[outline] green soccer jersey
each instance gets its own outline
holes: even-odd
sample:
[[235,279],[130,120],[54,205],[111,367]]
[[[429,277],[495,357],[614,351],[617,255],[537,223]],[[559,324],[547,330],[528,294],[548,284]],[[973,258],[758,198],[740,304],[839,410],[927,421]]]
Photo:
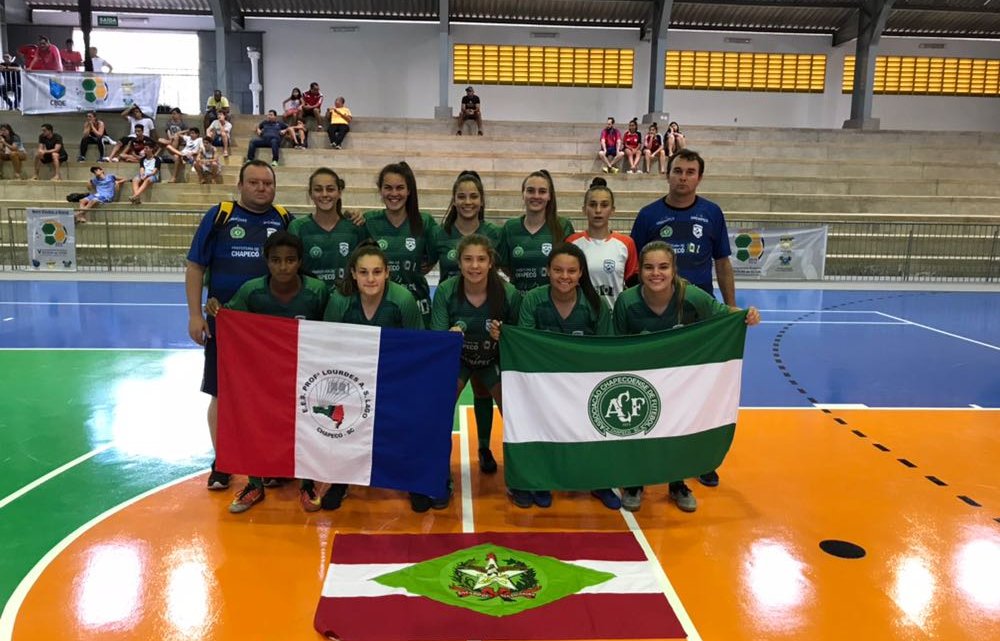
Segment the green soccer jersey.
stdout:
[[[454,225],[450,234],[446,232],[443,226],[438,226],[433,231],[432,235],[433,251],[437,254],[441,281],[459,275],[459,266],[456,248],[463,236]],[[487,221],[483,221],[474,233],[484,236],[490,240],[495,250],[499,250],[501,228]]]
[[361,242],[369,237],[367,227],[356,225],[346,218],[341,218],[329,232],[324,229],[315,221],[313,215],[295,218],[289,226],[288,231],[301,239],[304,246],[304,267],[332,288],[334,284],[345,277],[349,255]]
[[441,282],[435,292],[432,309],[431,330],[447,330],[457,325],[463,328],[463,339],[462,362],[469,367],[474,369],[488,366],[497,362],[498,352],[497,342],[489,336],[489,325],[491,320],[498,320],[504,323],[517,324],[518,318],[521,296],[510,283],[502,280],[505,297],[498,316],[491,315],[490,300],[477,307],[460,298],[458,290],[459,276]]
[[558,223],[563,232],[562,238],[553,239],[548,226],[544,225],[534,234],[529,233],[524,224],[524,215],[518,218],[507,220],[502,229],[499,252],[501,264],[506,267],[516,288],[523,293],[540,286],[548,284],[547,268],[549,255],[553,248],[574,232],[572,224],[568,219],[558,216]]
[[551,286],[545,285],[534,289],[525,295],[521,305],[518,325],[522,327],[535,328],[564,334],[579,335],[612,335],[611,314],[604,299],[600,299],[600,312],[595,312],[579,287],[577,287],[577,298],[575,306],[566,319],[562,317],[551,298]]
[[412,233],[410,224],[407,219],[397,228],[388,219],[384,209],[365,212],[366,226],[371,237],[376,240],[387,258],[391,279],[407,288],[413,295],[421,312],[425,318],[425,325],[429,323],[430,313],[430,289],[424,273],[424,267],[432,266],[437,260],[437,255],[433,251],[431,239],[433,231],[438,225],[428,213],[420,212],[424,227],[423,234],[417,236]]
[[685,287],[685,293],[682,318],[678,316],[677,302],[679,297],[677,291],[662,315],[654,313],[648,306],[642,296],[640,285],[626,289],[618,298],[613,309],[613,322],[616,335],[640,334],[671,329],[680,325],[685,325],[730,312],[729,308],[696,286],[689,284]]
[[284,303],[276,298],[270,290],[270,276],[263,276],[249,280],[243,284],[233,297],[224,306],[230,309],[283,317],[310,320],[322,320],[329,296],[327,287],[321,280],[306,276],[302,276],[302,285],[299,291],[291,301]]
[[331,295],[323,317],[327,321],[391,328],[425,329],[423,318],[412,295],[405,287],[389,281],[384,296],[373,316],[369,319],[364,312],[359,293],[347,297],[335,290]]

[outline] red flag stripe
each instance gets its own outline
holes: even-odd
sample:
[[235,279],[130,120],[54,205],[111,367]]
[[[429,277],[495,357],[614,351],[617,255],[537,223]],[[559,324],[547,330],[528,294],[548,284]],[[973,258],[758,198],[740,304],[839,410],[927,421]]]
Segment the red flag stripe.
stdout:
[[[217,317],[216,328],[218,343],[219,395],[217,469],[231,473],[243,473],[261,476],[295,477],[295,411],[298,356],[298,320],[224,310]],[[259,408],[251,410],[245,399],[261,397],[272,399],[268,404],[254,404]],[[247,436],[252,429],[254,436]]]
[[331,563],[415,563],[445,555],[467,547],[487,543],[567,561],[586,559],[614,561],[646,561],[646,555],[630,532],[592,532],[506,533],[486,532],[470,534],[438,534],[431,536],[415,534],[382,535],[348,534],[337,535],[334,541]]
[[321,598],[314,621],[315,628],[320,634],[343,641],[462,641],[469,639],[500,640],[525,639],[686,639],[683,628],[663,595],[641,594],[616,595],[578,594],[541,607],[505,617],[495,617],[444,604],[422,597],[391,596],[374,598]]

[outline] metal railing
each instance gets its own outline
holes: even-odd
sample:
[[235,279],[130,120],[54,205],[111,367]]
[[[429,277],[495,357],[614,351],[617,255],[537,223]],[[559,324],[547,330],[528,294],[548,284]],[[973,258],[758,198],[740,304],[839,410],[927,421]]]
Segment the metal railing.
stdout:
[[[1000,224],[894,222],[828,222],[826,276],[829,280],[908,282],[951,282],[994,283],[1000,281]],[[95,210],[89,214],[91,222],[76,227],[76,247],[79,270],[89,272],[182,272],[192,237],[204,211],[142,209],[131,210]],[[0,225],[0,271],[27,269],[27,227],[24,208],[8,208],[5,224]],[[771,221],[730,219],[729,228],[789,228],[818,226],[816,221]],[[631,222],[621,218],[616,228],[627,229]],[[573,222],[578,229],[586,223],[575,216]]]

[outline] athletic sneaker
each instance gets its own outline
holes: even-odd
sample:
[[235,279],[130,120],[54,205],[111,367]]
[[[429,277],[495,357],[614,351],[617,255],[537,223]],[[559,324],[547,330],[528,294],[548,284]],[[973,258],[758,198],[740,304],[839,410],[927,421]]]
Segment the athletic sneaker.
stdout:
[[215,470],[215,462],[213,461],[210,474],[207,483],[207,489],[214,491],[229,489],[231,475],[227,473],[221,472]]
[[697,508],[697,502],[690,489],[681,481],[669,483],[669,498],[676,503],[680,510],[686,512],[694,512]]
[[604,166],[602,169],[604,173],[611,173],[611,168],[607,166]]
[[534,505],[534,501],[532,492],[525,490],[508,489],[508,494],[515,506],[525,509],[532,507]]
[[489,448],[479,449],[478,454],[479,465],[481,472],[488,474],[492,474],[497,472],[497,463]]
[[86,158],[82,155],[78,155],[77,160],[77,162],[85,162]]
[[417,513],[423,513],[428,511],[433,505],[433,501],[430,496],[410,492],[409,496],[412,510]]
[[264,477],[263,480],[263,486],[267,488],[274,488],[283,486],[283,485],[290,480],[286,478],[274,477]]
[[107,158],[106,156],[100,158],[99,162],[109,162],[108,156]]
[[591,492],[592,496],[600,500],[605,507],[612,510],[619,510],[622,506],[622,500],[610,489],[599,489]]
[[640,487],[631,487],[627,488],[624,488],[621,499],[622,507],[626,510],[632,512],[640,511],[639,510],[641,506],[642,494],[643,489]]
[[552,504],[552,495],[550,491],[532,491],[532,497],[534,504],[541,508],[549,508]]
[[719,485],[719,476],[717,472],[713,470],[707,473],[703,474],[698,477],[699,482],[704,485],[708,487],[715,487]]
[[264,488],[248,483],[236,496],[228,508],[230,513],[237,514],[245,512],[264,499]]
[[340,507],[347,491],[347,484],[331,484],[321,499],[320,503],[322,510],[335,510]]
[[611,169],[611,173],[613,174],[617,174],[620,173],[620,168],[616,167],[612,167]]
[[316,494],[314,486],[309,486],[300,490],[300,504],[305,512],[315,512],[321,509],[321,500]]
[[273,160],[271,163],[271,167],[273,168],[277,168],[279,165],[278,161],[277,160]]

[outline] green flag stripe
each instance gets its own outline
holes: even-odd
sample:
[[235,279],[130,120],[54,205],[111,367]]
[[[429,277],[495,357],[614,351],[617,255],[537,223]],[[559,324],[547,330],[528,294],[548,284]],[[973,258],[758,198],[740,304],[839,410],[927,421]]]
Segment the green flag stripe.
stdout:
[[553,372],[632,371],[720,362],[742,358],[746,331],[744,312],[721,316],[678,329],[648,334],[617,337],[572,336],[508,326],[503,328],[503,338],[500,342],[501,360],[504,371],[537,372]]
[[529,490],[587,490],[611,487],[623,487],[662,483],[689,478],[714,469],[721,464],[734,438],[735,423],[699,433],[677,437],[626,440],[592,443],[536,443],[504,444],[505,481],[508,487]]

